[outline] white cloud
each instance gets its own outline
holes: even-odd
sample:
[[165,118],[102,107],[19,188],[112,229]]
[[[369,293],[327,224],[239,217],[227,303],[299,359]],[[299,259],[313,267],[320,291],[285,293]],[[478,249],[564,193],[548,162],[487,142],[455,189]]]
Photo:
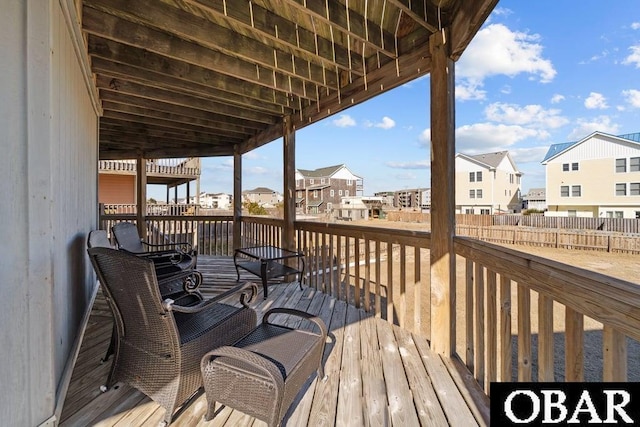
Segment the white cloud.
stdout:
[[386,165],[392,168],[397,169],[407,169],[411,170],[416,169],[430,169],[430,160],[424,159],[426,160],[421,160],[410,162],[387,162]]
[[566,99],[565,98],[563,95],[559,94],[554,94],[551,99],[551,103],[554,104],[558,103]]
[[577,125],[568,136],[568,140],[579,140],[589,135],[595,131],[605,132],[611,134],[617,134],[619,130],[619,125],[612,122],[610,116],[601,116],[591,119],[577,119]]
[[481,100],[485,99],[486,95],[486,91],[480,89],[478,85],[473,83],[469,81],[463,81],[455,86],[455,98],[460,101],[473,100]]
[[622,94],[625,98],[626,102],[632,106],[634,108],[640,108],[640,90],[631,89],[629,90],[624,90],[623,89]]
[[508,149],[516,143],[528,138],[547,139],[549,136],[548,131],[531,129],[517,125],[510,125],[486,123],[477,123],[475,124],[462,126],[456,129],[456,151],[468,154],[477,154]]
[[537,146],[539,147],[521,148],[510,149],[509,152],[513,159],[516,164],[520,164],[534,162],[538,163],[542,161],[549,148],[548,146]]
[[606,102],[606,98],[601,94],[596,92],[591,92],[585,100],[584,104],[587,109],[605,109],[609,107]]
[[268,169],[260,166],[255,166],[246,169],[249,174],[254,175],[266,175],[271,173],[272,172]]
[[367,127],[377,127],[386,130],[393,128],[396,124],[394,120],[386,116],[384,116],[380,122],[376,123],[375,123],[368,121],[363,124]]
[[634,22],[631,24],[631,28],[635,30],[636,30],[640,29],[640,22]]
[[479,99],[477,98],[463,98],[467,93],[478,94],[485,78],[496,75],[506,75],[512,77],[525,72],[543,83],[548,83],[554,79],[556,72],[550,60],[543,58],[542,53],[543,46],[539,44],[540,35],[521,32],[515,32],[502,24],[491,24],[478,32],[461,58],[456,68],[457,76],[462,80],[457,83],[468,91],[459,93],[459,99]]
[[349,127],[354,126],[356,125],[356,121],[350,116],[346,114],[342,114],[338,119],[333,120],[333,124],[338,127]]
[[556,109],[551,109],[545,110],[542,106],[533,104],[531,105],[520,106],[515,104],[497,103],[493,103],[486,107],[485,112],[487,119],[500,123],[519,125],[527,125],[539,128],[558,128],[565,125],[569,122],[567,118],[560,115],[560,110]]
[[430,128],[426,128],[426,129],[422,131],[418,137],[418,139],[421,144],[422,145],[428,147],[426,148],[430,148],[431,134]]
[[626,58],[624,59],[622,63],[626,65],[631,65],[635,64],[635,68],[640,68],[640,45],[637,45],[629,47],[629,50],[631,50],[631,54]]

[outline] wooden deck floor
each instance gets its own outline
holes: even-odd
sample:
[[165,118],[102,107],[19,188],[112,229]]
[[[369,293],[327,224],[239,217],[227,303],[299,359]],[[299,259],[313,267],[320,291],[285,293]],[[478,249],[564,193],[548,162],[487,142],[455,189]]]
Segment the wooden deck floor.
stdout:
[[[435,426],[446,425],[461,426],[488,425],[488,400],[483,398],[456,361],[441,358],[431,351],[425,340],[387,322],[370,316],[363,311],[307,287],[302,292],[296,282],[270,286],[268,300],[260,297],[251,304],[260,314],[272,307],[294,307],[319,315],[329,327],[331,340],[327,344],[324,356],[327,381],[320,381],[313,375],[283,421],[286,426],[391,426]],[[60,426],[155,426],[163,419],[164,410],[137,390],[121,383],[101,394],[100,388],[107,376],[111,361],[101,364],[100,360],[108,346],[112,325],[111,315],[101,294],[94,305],[61,415]],[[206,397],[202,395],[176,417],[173,426],[261,426],[266,424],[240,412],[223,407],[212,421],[205,423]],[[204,293],[212,296],[235,285],[236,276],[231,258],[199,257],[199,269],[205,276],[205,283],[216,283],[215,287],[204,285]],[[259,281],[247,272],[240,279]]]

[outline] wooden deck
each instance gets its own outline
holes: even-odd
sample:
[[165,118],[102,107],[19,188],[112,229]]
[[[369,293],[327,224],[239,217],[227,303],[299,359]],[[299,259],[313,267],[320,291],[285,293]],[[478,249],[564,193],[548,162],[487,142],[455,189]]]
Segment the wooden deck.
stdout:
[[[427,341],[383,320],[372,317],[363,311],[305,286],[302,292],[296,282],[271,285],[268,299],[264,301],[260,285],[260,297],[251,304],[260,313],[277,306],[294,307],[319,315],[328,325],[331,340],[327,343],[324,359],[327,381],[311,378],[285,418],[283,425],[292,426],[348,425],[355,426],[433,426],[448,425],[459,426],[488,425],[488,400],[479,390],[457,361],[441,358],[431,351]],[[163,419],[164,410],[140,392],[120,383],[103,394],[99,389],[107,377],[110,361],[101,365],[100,360],[108,346],[112,325],[111,315],[101,294],[94,305],[62,412],[60,426],[155,426]],[[205,423],[206,399],[202,394],[176,418],[172,426],[261,426],[266,424],[240,412],[223,407],[212,421]],[[205,276],[205,283],[217,285],[204,285],[204,295],[214,295],[235,285],[236,276],[231,257],[199,257],[199,269]],[[258,278],[242,272],[241,278],[258,282]]]

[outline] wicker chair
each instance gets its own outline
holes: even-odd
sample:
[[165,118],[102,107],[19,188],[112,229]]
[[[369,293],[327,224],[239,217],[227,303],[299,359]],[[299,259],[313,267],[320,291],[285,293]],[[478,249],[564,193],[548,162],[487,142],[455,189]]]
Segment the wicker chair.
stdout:
[[[108,388],[119,382],[131,385],[166,409],[164,423],[170,424],[177,408],[187,405],[203,384],[200,369],[200,360],[208,351],[223,346],[233,344],[253,330],[256,324],[256,313],[246,305],[257,293],[257,285],[250,283],[240,285],[218,296],[191,307],[179,306],[170,299],[162,300],[153,262],[123,251],[100,247],[88,248],[90,259],[100,281],[115,320],[116,330],[115,355],[106,386]],[[244,307],[235,307],[218,301],[240,291],[240,301]]]
[[[202,274],[196,270],[184,270],[170,266],[161,266],[154,264],[160,293],[162,299],[170,298],[177,304],[185,306],[190,306],[195,305],[203,301],[203,296],[199,291],[199,287],[203,280]],[[95,247],[113,248],[105,230],[93,230],[88,234],[87,248]],[[116,326],[115,323],[109,348],[101,361],[106,362],[115,350]]]
[[183,270],[196,268],[197,254],[190,243],[182,242],[176,243],[154,244],[145,241],[140,237],[136,224],[129,222],[121,222],[112,226],[112,233],[119,248],[153,260],[156,265],[169,270],[178,268]]

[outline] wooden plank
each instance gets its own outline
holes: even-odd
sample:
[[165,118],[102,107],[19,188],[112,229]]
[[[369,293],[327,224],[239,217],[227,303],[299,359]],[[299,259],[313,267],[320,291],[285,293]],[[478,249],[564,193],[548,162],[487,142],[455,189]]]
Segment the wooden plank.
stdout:
[[352,306],[347,306],[346,321],[343,333],[343,341],[342,358],[340,370],[340,386],[338,390],[338,397],[336,415],[335,421],[336,425],[345,426],[360,426],[365,424],[364,419],[364,414],[361,396],[363,395],[363,387],[360,370],[361,359],[360,328],[358,324],[360,317],[359,310]]
[[356,308],[361,308],[361,295],[362,291],[361,286],[360,263],[360,238],[356,237],[354,240],[354,299],[354,303]]
[[401,426],[410,425],[414,426],[419,425],[419,421],[413,405],[413,400],[397,344],[390,324],[378,323],[377,328],[378,336],[380,344],[380,350],[384,376],[387,388],[387,397],[391,424]]
[[517,284],[517,296],[518,336],[518,381],[523,382],[531,381],[532,370],[531,367],[531,340],[530,299],[530,290],[521,284]]
[[416,346],[422,358],[423,363],[426,369],[441,406],[446,416],[450,426],[471,426],[478,425],[474,417],[465,400],[461,395],[457,386],[442,360],[447,360],[446,356],[442,358],[439,355],[430,349],[427,343],[421,340],[415,340]]
[[541,294],[538,294],[538,381],[543,382],[551,382],[555,381],[554,368],[554,350],[553,305],[553,300]]
[[376,240],[375,243],[375,314],[376,318],[381,318],[382,311],[381,298],[381,249],[382,241]]
[[474,353],[475,359],[474,363],[475,367],[475,377],[482,387],[486,386],[485,376],[485,360],[486,356],[485,349],[485,295],[484,279],[485,269],[481,264],[475,262],[475,267],[474,306],[475,312],[474,324],[475,346]]
[[407,327],[407,317],[406,286],[407,282],[406,259],[406,245],[400,245],[400,257],[399,255],[400,273],[399,284],[400,286],[398,299],[399,313],[399,326],[405,328]]
[[584,381],[584,316],[580,313],[569,307],[565,307],[565,381],[570,382],[577,382]]
[[475,363],[474,316],[474,264],[472,260],[466,257],[465,262],[465,335],[466,343],[465,362],[467,367],[471,373],[475,373]]
[[452,380],[455,382],[462,397],[465,401],[474,417],[479,426],[490,426],[490,402],[489,398],[481,388],[472,375],[468,371],[462,362],[455,355],[451,358],[440,357],[442,361],[447,368]]
[[487,271],[487,294],[486,325],[486,374],[485,391],[488,395],[490,391],[490,383],[497,381],[497,336],[498,332],[497,315],[497,280],[496,273],[492,271]]
[[370,239],[365,238],[365,266],[364,289],[364,309],[367,313],[371,311],[371,261],[370,263],[371,256]]
[[433,388],[433,385],[423,364],[421,356],[416,347],[414,340],[414,336],[406,329],[394,327],[393,332],[397,341],[400,357],[405,368],[406,376],[409,386],[412,391],[414,405],[421,426],[441,426],[447,424],[447,419],[441,406],[432,404],[439,400]]
[[627,345],[626,338],[623,334],[609,326],[604,325],[603,330],[603,381],[612,382],[627,382]]
[[422,263],[421,258],[421,249],[418,247],[414,247],[414,283],[412,287],[413,288],[414,312],[414,326],[413,333],[422,334],[422,294],[423,290],[421,272],[421,267]]
[[500,381],[504,382],[508,382],[512,381],[512,326],[511,303],[511,280],[507,277],[501,274],[500,279],[500,366]]
[[386,386],[384,378],[381,374],[382,370],[382,365],[376,324],[382,320],[360,311],[361,357],[362,386],[363,394],[363,408],[366,421],[366,425],[373,427],[377,426],[381,427],[390,425],[389,415],[386,391]]

